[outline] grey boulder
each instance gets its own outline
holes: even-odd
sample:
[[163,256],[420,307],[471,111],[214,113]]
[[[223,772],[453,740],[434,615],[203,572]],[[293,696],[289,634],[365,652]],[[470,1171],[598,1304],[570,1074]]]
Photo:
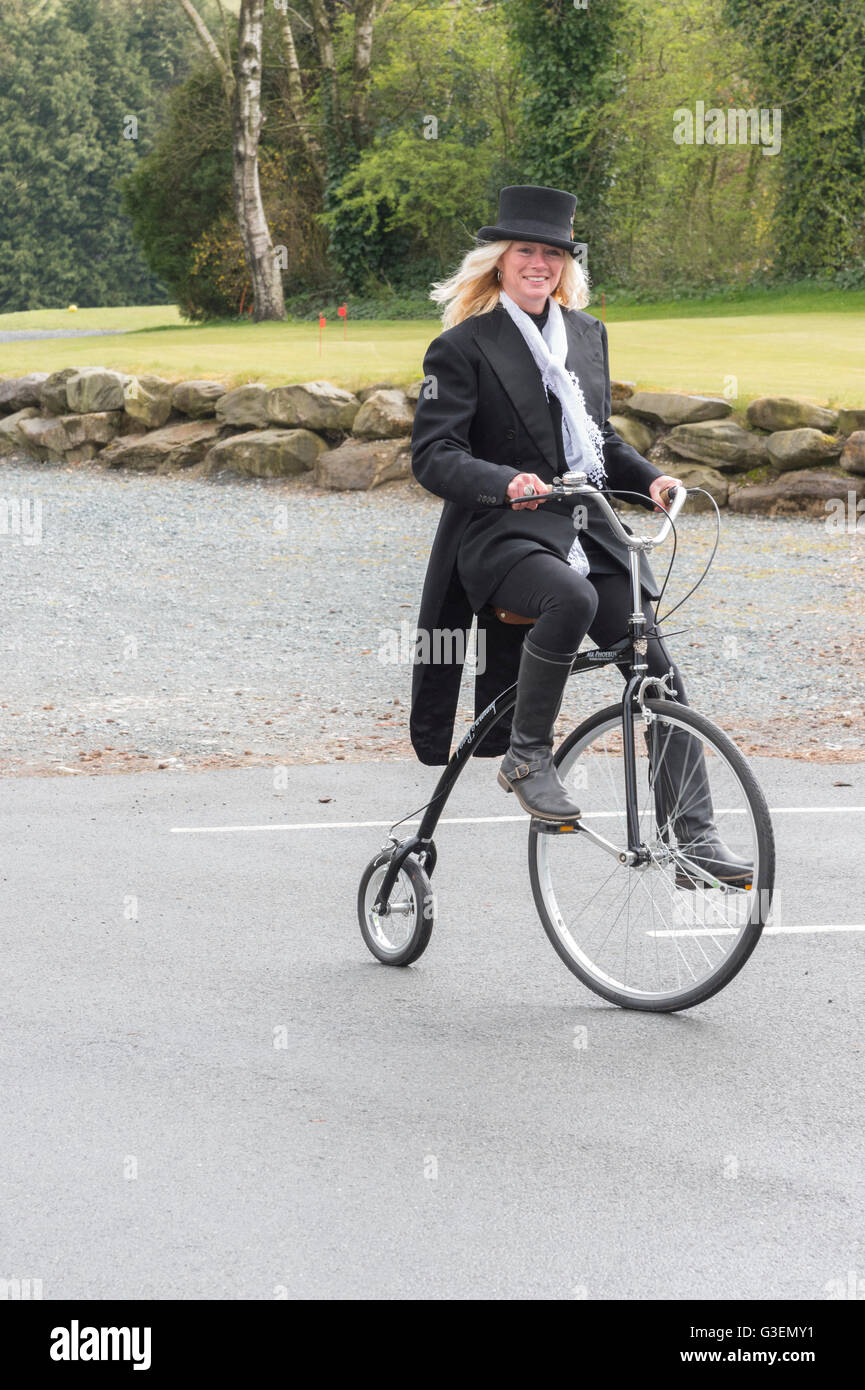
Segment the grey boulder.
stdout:
[[643,417],[655,422],[672,425],[724,418],[731,413],[732,407],[729,402],[721,398],[673,393],[636,392],[620,403],[628,413]]
[[318,485],[333,490],[370,489],[387,481],[411,476],[411,452],[406,439],[368,441],[350,440],[322,455],[315,466],[315,480]]
[[167,422],[172,410],[173,383],[155,375],[132,376],[125,385],[123,395],[126,413],[133,419],[139,420],[150,429],[159,428]]
[[653,443],[654,437],[652,430],[642,421],[634,417],[619,415],[610,415],[610,423],[622,439],[644,456]]
[[132,435],[119,438],[102,451],[100,458],[109,468],[126,468],[138,471],[152,471],[161,473],[189,467],[200,462],[213,444],[220,431],[220,426],[214,419],[173,424],[143,435]]
[[730,486],[728,479],[716,469],[700,464],[686,464],[675,469],[675,474],[690,492],[686,504],[686,512],[690,514],[698,512],[715,512],[710,499],[699,492],[689,490],[699,488],[705,489],[721,508],[727,504]]
[[66,392],[69,412],[90,413],[124,409],[124,388],[129,379],[128,375],[98,367],[82,368],[66,380]]
[[840,455],[843,445],[843,439],[827,435],[815,428],[798,428],[776,432],[769,436],[767,444],[771,461],[775,468],[783,471],[800,469],[835,459]]
[[178,383],[174,388],[172,398],[172,409],[193,418],[202,418],[214,415],[218,401],[227,393],[227,389],[223,383],[205,380],[194,380]]
[[768,483],[731,488],[728,503],[730,510],[741,513],[759,513],[771,515],[798,514],[826,517],[828,510],[827,503],[846,502],[848,492],[853,491],[860,498],[865,492],[865,479],[849,477],[827,470],[792,473]]
[[612,406],[620,405],[632,398],[636,390],[636,383],[623,381],[611,380],[611,396]]
[[666,447],[678,456],[707,464],[715,469],[742,471],[767,464],[769,460],[769,453],[765,437],[752,433],[733,421],[720,420],[678,425],[665,438]]
[[76,374],[77,368],[64,368],[50,374],[42,385],[40,396],[43,411],[49,414],[63,415],[69,411],[66,386],[68,379]]
[[216,419],[222,424],[237,426],[248,426],[265,427],[268,422],[267,404],[268,388],[262,383],[250,383],[223,394],[216,404]]
[[859,430],[849,435],[846,440],[840,459],[841,468],[850,472],[858,474],[865,474],[865,430]]
[[746,410],[746,418],[749,425],[772,432],[808,428],[820,430],[831,430],[837,428],[839,411],[827,409],[797,398],[787,397],[761,397],[750,402]]
[[204,461],[204,470],[207,474],[228,470],[260,477],[289,476],[311,470],[327,446],[319,436],[305,429],[284,430],[269,429],[231,436],[217,443],[208,451]]
[[368,439],[398,438],[412,433],[413,412],[403,391],[396,389],[380,389],[369,395],[355,417],[351,432],[357,437]]
[[865,430],[865,408],[860,409],[852,408],[843,408],[838,411],[838,419],[837,428],[841,434],[846,435]]
[[41,387],[48,377],[48,373],[37,372],[18,378],[12,378],[0,382],[0,413],[16,413],[22,409],[41,405]]
[[390,390],[399,389],[391,382],[379,382],[363,388],[356,392],[357,398],[362,404],[374,393],[381,390]]
[[28,442],[20,427],[24,421],[38,417],[39,413],[35,407],[30,406],[17,411],[12,414],[0,419],[0,455],[8,456],[17,452],[27,452]]
[[360,408],[360,400],[352,393],[327,381],[315,381],[272,388],[268,394],[268,417],[271,423],[302,428],[335,432],[347,432],[351,429]]

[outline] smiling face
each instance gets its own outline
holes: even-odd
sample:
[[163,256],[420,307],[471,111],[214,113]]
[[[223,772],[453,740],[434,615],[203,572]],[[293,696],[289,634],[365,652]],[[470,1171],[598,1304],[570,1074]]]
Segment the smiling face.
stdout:
[[547,298],[557,287],[563,271],[565,251],[561,248],[539,243],[514,241],[497,263],[501,273],[501,288],[525,311],[531,313],[541,313]]

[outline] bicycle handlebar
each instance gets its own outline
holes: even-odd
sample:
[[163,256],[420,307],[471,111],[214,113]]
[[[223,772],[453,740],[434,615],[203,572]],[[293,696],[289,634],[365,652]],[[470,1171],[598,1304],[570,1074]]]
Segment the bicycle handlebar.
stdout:
[[668,490],[674,495],[662,524],[655,536],[637,536],[625,530],[612,506],[604,495],[588,481],[586,473],[572,471],[554,478],[552,489],[543,493],[536,493],[530,484],[521,497],[507,499],[500,505],[507,506],[527,500],[542,501],[546,499],[593,495],[609,521],[617,537],[632,549],[651,549],[664,541],[687,498],[687,489],[680,485]]

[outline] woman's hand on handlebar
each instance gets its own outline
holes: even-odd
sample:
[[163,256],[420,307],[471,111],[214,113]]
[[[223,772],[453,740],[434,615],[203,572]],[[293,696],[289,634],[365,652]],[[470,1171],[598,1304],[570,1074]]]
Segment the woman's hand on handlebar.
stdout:
[[670,489],[683,485],[680,479],[669,475],[662,475],[652,482],[649,489],[650,495],[658,510],[666,511],[672,500],[672,495],[663,496]]
[[[532,486],[536,494],[545,493],[551,490],[549,486],[533,473],[521,473],[512,479],[507,488],[506,495],[510,498],[521,497],[528,484]],[[525,502],[514,503],[513,510],[528,508],[534,510],[541,504],[536,500],[529,500]]]

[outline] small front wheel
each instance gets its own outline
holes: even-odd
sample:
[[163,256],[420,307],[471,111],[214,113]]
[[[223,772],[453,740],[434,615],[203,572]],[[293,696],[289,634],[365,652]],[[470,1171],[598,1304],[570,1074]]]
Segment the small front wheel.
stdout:
[[436,901],[429,877],[415,855],[408,855],[401,865],[390,896],[386,913],[376,913],[374,906],[390,860],[390,852],[382,851],[367,865],[360,882],[358,894],[358,915],[361,933],[368,948],[377,959],[388,965],[402,966],[410,964],[421,956],[429,943],[435,921]]

